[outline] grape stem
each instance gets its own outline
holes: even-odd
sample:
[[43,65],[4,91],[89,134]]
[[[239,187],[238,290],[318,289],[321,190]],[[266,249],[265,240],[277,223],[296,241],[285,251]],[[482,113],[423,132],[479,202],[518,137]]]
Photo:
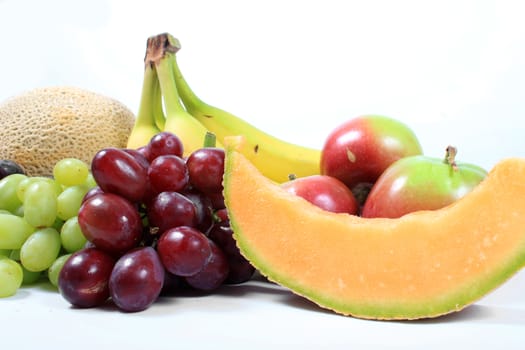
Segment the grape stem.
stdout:
[[207,131],[205,135],[203,146],[204,147],[216,147],[216,136],[213,132]]

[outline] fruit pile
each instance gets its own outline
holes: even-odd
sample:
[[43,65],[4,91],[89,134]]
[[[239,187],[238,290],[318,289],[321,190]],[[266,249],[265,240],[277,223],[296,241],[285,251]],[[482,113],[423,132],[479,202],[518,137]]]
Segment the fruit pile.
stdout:
[[[422,155],[422,148],[416,135],[409,127],[400,121],[384,116],[366,115],[351,119],[336,127],[326,138],[323,148],[319,150],[292,144],[265,133],[242,119],[202,101],[193,91],[181,72],[176,59],[181,46],[179,41],[168,33],[148,37],[145,61],[145,69],[141,103],[135,124],[128,141],[127,148],[138,148],[147,143],[152,136],[162,130],[172,132],[182,136],[186,156],[201,145],[202,138],[209,130],[217,136],[219,148],[228,136],[240,135],[244,137],[238,148],[266,177],[283,184],[283,188],[326,210],[368,217],[398,217],[413,211],[428,209],[437,209],[453,202],[470,191],[486,176],[486,171],[474,165],[459,163],[454,159],[455,153],[443,160]],[[401,164],[396,164],[393,171],[385,171],[392,165],[403,158],[408,158]],[[433,171],[440,167],[440,172]],[[451,166],[455,171],[450,173]]]
[[0,297],[14,295],[22,283],[29,284],[43,277],[48,278],[51,283],[56,286],[61,266],[70,254],[84,247],[87,241],[80,228],[77,215],[85,194],[96,185],[90,173],[88,164],[76,158],[64,158],[55,164],[53,171],[53,178],[26,175],[24,169],[15,162],[6,160],[0,161],[0,167],[3,177],[0,181]]
[[[0,297],[13,295],[20,286],[45,276],[68,302],[78,307],[94,307],[111,302],[126,313],[146,310],[162,294],[183,289],[212,292],[224,284],[239,284],[250,280],[256,267],[263,266],[262,273],[302,295],[309,294],[311,299],[339,312],[353,314],[353,305],[338,305],[343,299],[361,307],[353,295],[338,294],[348,285],[370,298],[370,309],[358,316],[373,318],[400,318],[433,316],[412,314],[413,310],[378,310],[377,305],[404,304],[393,299],[407,294],[407,281],[385,273],[384,266],[397,266],[397,272],[407,278],[421,272],[426,260],[411,265],[407,248],[420,241],[415,231],[435,218],[430,214],[409,216],[405,214],[441,209],[466,196],[487,177],[487,171],[477,166],[456,161],[456,148],[448,145],[443,159],[425,156],[414,132],[400,121],[383,116],[366,115],[351,119],[335,128],[325,139],[324,147],[319,150],[292,144],[265,133],[242,119],[202,101],[191,89],[178,67],[175,54],[181,49],[178,40],[166,33],[148,38],[142,92],[138,114],[125,145],[98,148],[88,163],[78,158],[66,157],[56,162],[49,177],[24,174],[24,165],[8,160],[0,161]],[[365,220],[374,217],[400,218],[410,230],[381,236],[373,232],[392,232],[398,229],[397,221]],[[393,281],[390,300],[372,299],[386,279]],[[342,265],[334,257],[340,251],[346,266],[359,266],[361,270],[336,271]],[[260,222],[271,217],[278,223],[270,235]],[[443,258],[432,240],[425,251],[437,260]],[[477,238],[467,232],[464,240],[474,246]],[[268,258],[268,264],[259,264],[255,251]],[[341,249],[351,234],[354,239],[349,247]],[[330,239],[319,245],[318,238],[322,234]],[[460,246],[458,257],[469,249]],[[253,205],[266,195],[264,204]],[[349,214],[334,216],[326,211]],[[426,286],[424,281],[416,286],[422,290]],[[315,263],[312,256],[325,258]],[[299,253],[291,262],[289,254]],[[341,298],[332,300],[332,292]],[[408,231],[415,236],[407,240]],[[376,261],[366,260],[375,255]],[[124,119],[129,122],[129,112]]]
[[64,263],[58,281],[59,290],[63,297],[77,307],[94,307],[104,303],[110,298],[122,311],[143,311],[156,300],[164,289],[175,286],[184,287],[210,292],[216,289],[224,283],[241,283],[249,280],[254,272],[252,265],[242,257],[234,242],[222,195],[222,179],[224,171],[224,150],[214,146],[214,134],[207,134],[203,147],[192,152],[187,158],[183,159],[183,145],[180,138],[170,132],[160,132],[152,138],[148,144],[136,150],[130,149],[107,148],[99,151],[91,161],[91,170],[97,185],[84,198],[78,213],[78,224],[89,242],[88,246],[76,252]]
[[326,137],[324,145],[321,151],[320,174],[296,178],[282,184],[282,188],[305,199],[324,210],[351,214],[369,218],[378,217],[397,218],[415,211],[440,209],[456,201],[474,189],[486,177],[487,172],[479,166],[455,161],[457,149],[451,146],[446,147],[443,159],[423,155],[419,141],[414,132],[405,124],[389,117],[374,115],[365,115],[350,119],[338,126]]

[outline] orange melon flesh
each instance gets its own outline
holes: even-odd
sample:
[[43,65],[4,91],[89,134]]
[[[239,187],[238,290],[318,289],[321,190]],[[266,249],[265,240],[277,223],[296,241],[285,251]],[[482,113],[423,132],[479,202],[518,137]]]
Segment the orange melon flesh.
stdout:
[[324,211],[304,200],[285,191],[264,176],[241,154],[234,149],[240,140],[232,137],[226,144],[226,159],[224,183],[224,195],[236,241],[243,255],[264,275],[269,279],[314,302],[320,306],[341,314],[370,319],[412,319],[434,317],[463,309],[500,285],[518,271],[525,262],[525,159],[509,159],[499,162],[475,190],[451,205],[440,210],[415,212],[398,219],[369,219]]

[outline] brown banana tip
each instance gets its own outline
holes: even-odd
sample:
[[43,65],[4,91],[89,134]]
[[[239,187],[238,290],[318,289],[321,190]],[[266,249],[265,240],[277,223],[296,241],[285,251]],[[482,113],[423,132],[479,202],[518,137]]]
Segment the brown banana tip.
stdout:
[[146,53],[144,60],[145,64],[154,64],[159,62],[165,55],[169,53],[174,54],[180,50],[181,46],[179,40],[168,33],[162,33],[157,35],[149,37],[147,40],[147,44]]

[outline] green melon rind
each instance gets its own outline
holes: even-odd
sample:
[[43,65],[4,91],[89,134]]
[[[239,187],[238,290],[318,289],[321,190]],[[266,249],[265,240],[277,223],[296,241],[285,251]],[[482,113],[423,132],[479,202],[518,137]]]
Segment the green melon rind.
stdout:
[[[516,247],[513,254],[509,254],[506,260],[501,262],[500,266],[493,266],[492,270],[479,277],[473,277],[470,282],[466,282],[450,290],[447,294],[408,303],[404,302],[384,302],[380,303],[364,302],[360,300],[349,300],[335,299],[328,293],[314,289],[297,281],[291,276],[272,267],[256,249],[251,246],[244,236],[242,225],[238,224],[234,212],[229,212],[230,222],[237,245],[242,253],[253,265],[259,272],[270,280],[313,302],[319,306],[333,311],[339,314],[367,319],[400,320],[409,320],[435,317],[459,311],[478,300],[501,285],[518,272],[525,264],[525,243],[520,247]],[[229,178],[225,176],[225,201],[228,208],[229,200],[227,191]],[[230,172],[233,161],[226,159],[226,172]],[[229,158],[236,157],[237,153],[229,151]]]

